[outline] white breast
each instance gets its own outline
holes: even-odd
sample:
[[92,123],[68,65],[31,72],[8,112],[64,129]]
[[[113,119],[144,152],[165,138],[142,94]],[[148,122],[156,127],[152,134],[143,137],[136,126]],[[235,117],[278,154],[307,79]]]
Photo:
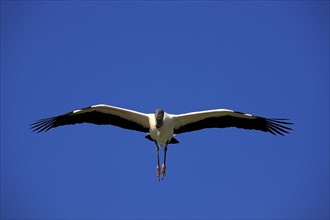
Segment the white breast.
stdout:
[[161,128],[157,129],[156,126],[155,114],[150,114],[149,117],[150,128],[149,132],[151,137],[155,140],[156,140],[158,144],[162,147],[164,147],[167,141],[170,141],[173,136],[174,132],[174,125],[172,116],[170,114],[164,113],[164,123]]

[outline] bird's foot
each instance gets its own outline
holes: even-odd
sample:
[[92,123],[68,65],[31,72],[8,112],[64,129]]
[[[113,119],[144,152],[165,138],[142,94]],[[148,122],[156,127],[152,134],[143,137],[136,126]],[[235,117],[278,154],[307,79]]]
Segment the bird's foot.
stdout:
[[164,163],[162,165],[162,180],[166,175],[166,167]]
[[159,182],[160,180],[160,167],[161,166],[157,165],[157,178]]

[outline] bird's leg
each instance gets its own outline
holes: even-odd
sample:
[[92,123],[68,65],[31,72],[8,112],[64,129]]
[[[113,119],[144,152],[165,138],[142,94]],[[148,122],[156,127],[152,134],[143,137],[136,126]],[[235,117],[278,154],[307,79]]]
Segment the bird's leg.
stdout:
[[166,161],[167,147],[169,142],[167,142],[164,148],[164,163],[162,165],[162,179],[165,177],[166,173]]
[[157,178],[159,182],[160,180],[160,168],[159,153],[159,147],[156,141],[155,142],[156,146],[157,160],[157,169],[156,167],[157,171]]

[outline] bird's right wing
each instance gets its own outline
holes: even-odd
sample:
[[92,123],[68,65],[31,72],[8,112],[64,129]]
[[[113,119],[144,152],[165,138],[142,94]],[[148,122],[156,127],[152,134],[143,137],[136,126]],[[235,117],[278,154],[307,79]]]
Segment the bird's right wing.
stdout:
[[127,129],[145,132],[145,133],[149,131],[149,119],[148,115],[140,112],[107,105],[100,104],[92,106],[73,111],[66,114],[39,120],[30,125],[34,132],[35,131],[39,132],[43,131],[47,131],[52,128],[65,125],[69,125],[83,123],[91,123],[99,125],[112,125]]
[[285,121],[288,119],[271,119],[252,115],[226,109],[216,109],[213,110],[194,112],[183,114],[173,116],[174,122],[174,133],[177,134],[181,133],[194,131],[207,128],[218,128],[233,127],[247,129],[251,129],[258,130],[271,133],[275,135],[278,134],[282,135],[292,129],[287,126],[293,123]]

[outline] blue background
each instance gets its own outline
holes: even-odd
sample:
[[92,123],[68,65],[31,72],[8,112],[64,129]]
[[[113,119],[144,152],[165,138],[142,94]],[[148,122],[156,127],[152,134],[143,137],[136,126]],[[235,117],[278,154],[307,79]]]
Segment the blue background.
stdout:
[[[291,219],[329,219],[329,1],[219,1],[139,1],[1,1],[1,219],[136,219],[206,218],[221,219]],[[285,137],[275,136],[261,132],[235,129],[210,129],[176,136],[181,143],[169,146],[167,177],[159,183],[156,179],[156,156],[154,144],[144,138],[144,134],[109,126],[81,125],[61,127],[42,134],[32,133],[28,125],[37,119],[57,115],[87,106],[103,103],[149,113],[160,107],[171,114],[218,108],[226,108],[267,117],[291,118],[294,131]]]

